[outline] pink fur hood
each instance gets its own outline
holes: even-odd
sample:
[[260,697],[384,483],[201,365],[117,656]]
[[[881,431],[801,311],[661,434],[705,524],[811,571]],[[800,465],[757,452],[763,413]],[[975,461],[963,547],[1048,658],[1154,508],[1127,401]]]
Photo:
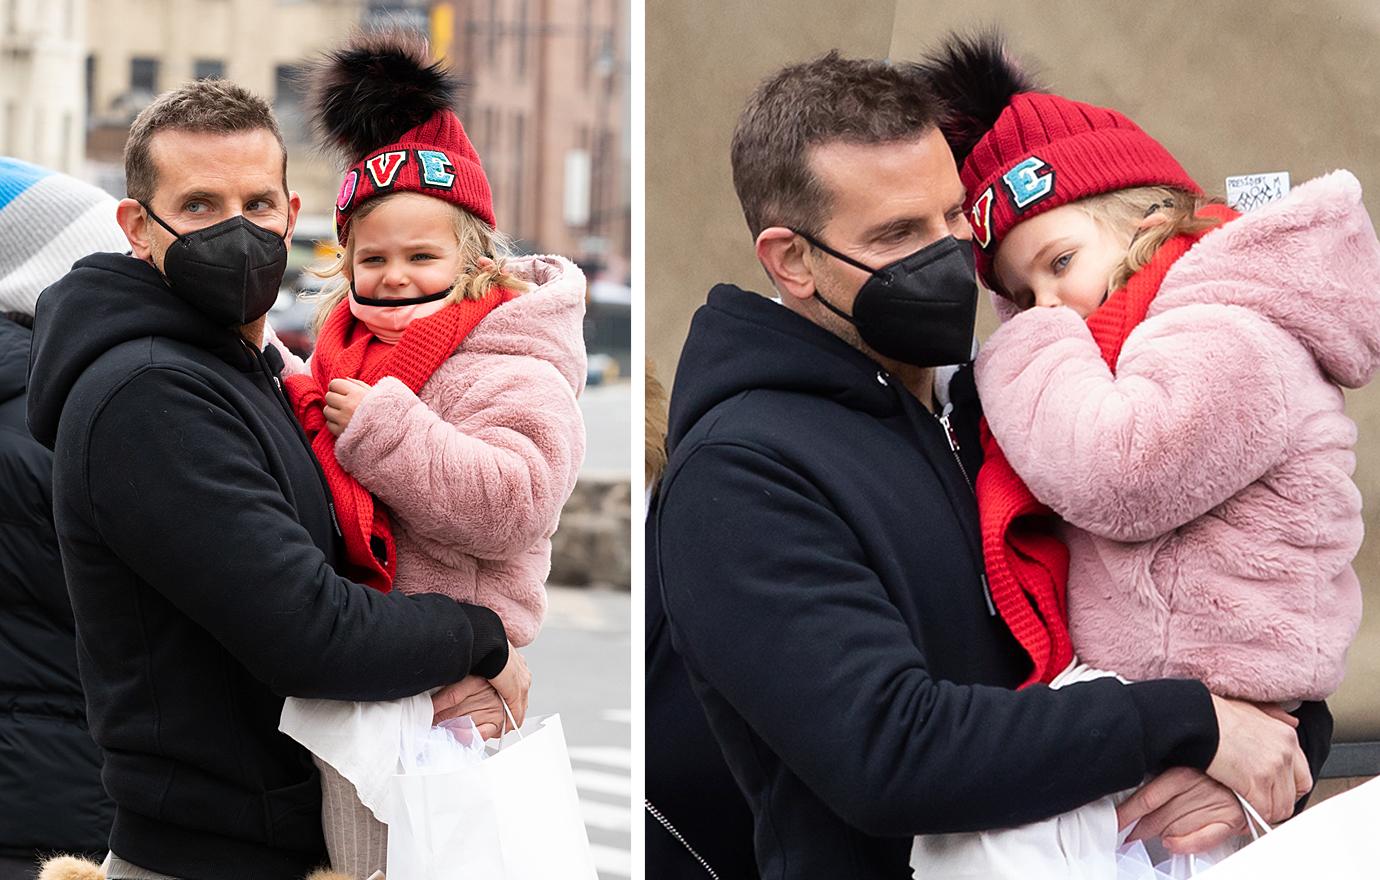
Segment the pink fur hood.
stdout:
[[[367,393],[335,445],[339,463],[388,508],[394,519],[397,544],[395,587],[406,592],[439,592],[461,601],[491,608],[502,618],[510,640],[520,647],[533,641],[546,610],[545,580],[551,568],[551,540],[562,508],[574,487],[585,452],[585,429],[577,399],[584,387],[587,369],[583,338],[586,280],[574,263],[557,256],[534,256],[509,261],[508,269],[534,286],[490,313],[416,394],[392,376],[382,379]],[[289,370],[304,369],[299,359],[291,358]]]
[[976,362],[979,390],[993,434],[1034,494],[1064,518],[1070,551],[1069,613],[1075,648],[1084,661],[1134,678],[1191,677],[1203,680],[1217,693],[1260,700],[1320,699],[1335,691],[1343,673],[1345,652],[1360,622],[1360,590],[1351,563],[1362,542],[1361,497],[1352,480],[1356,427],[1344,414],[1340,385],[1356,389],[1369,381],[1380,365],[1380,248],[1353,175],[1341,170],[1299,186],[1288,196],[1210,232],[1170,268],[1144,322],[1129,334],[1112,375],[1083,321],[1068,308],[1034,309],[1011,318],[990,339]]

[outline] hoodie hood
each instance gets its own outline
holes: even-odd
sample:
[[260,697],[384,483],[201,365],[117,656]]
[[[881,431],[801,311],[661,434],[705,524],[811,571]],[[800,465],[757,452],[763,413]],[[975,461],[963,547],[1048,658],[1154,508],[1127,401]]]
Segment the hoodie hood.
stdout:
[[819,397],[882,417],[898,410],[898,402],[889,386],[878,379],[881,368],[874,361],[833,334],[771,300],[725,283],[711,289],[706,304],[696,311],[679,361],[671,398],[667,442],[668,453],[716,405],[743,392],[754,390],[785,391]]
[[30,345],[32,334],[30,330],[4,317],[0,317],[0,405],[13,400],[25,392]]
[[128,255],[105,253],[91,255],[77,262],[70,272],[44,291],[38,299],[29,372],[28,425],[36,440],[51,449],[55,443],[59,420],[69,394],[88,366],[117,345],[136,339],[158,336],[192,344],[244,369],[253,362],[237,331],[218,326],[173,294],[153,265]]
[[1380,243],[1362,202],[1360,183],[1344,169],[1301,184],[1286,196],[1208,233],[1168,271],[1148,314],[1152,316],[1178,306],[1205,303],[1239,306],[1257,312],[1290,333],[1307,349],[1331,381],[1353,389],[1367,383],[1380,365]]
[[530,256],[511,260],[505,265],[509,272],[532,284],[532,288],[497,308],[481,321],[465,339],[459,350],[468,353],[514,355],[535,357],[551,363],[567,381],[577,396],[582,392],[588,374],[583,332],[585,309],[586,283],[582,271],[571,261],[559,256]]

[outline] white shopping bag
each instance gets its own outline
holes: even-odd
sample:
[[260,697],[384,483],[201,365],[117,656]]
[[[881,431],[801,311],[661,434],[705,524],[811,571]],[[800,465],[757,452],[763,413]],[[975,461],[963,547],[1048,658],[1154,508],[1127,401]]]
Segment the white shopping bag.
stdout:
[[387,877],[391,880],[436,880],[442,878],[497,880],[549,880],[553,878],[595,880],[596,876],[559,715],[533,719],[488,747],[488,755],[479,763],[438,772],[416,771],[394,775],[377,815],[389,823]]
[[1370,880],[1380,874],[1376,864],[1372,836],[1380,825],[1380,779],[1376,779],[1319,803],[1198,876],[1211,880],[1295,880],[1299,878],[1326,878],[1330,880]]

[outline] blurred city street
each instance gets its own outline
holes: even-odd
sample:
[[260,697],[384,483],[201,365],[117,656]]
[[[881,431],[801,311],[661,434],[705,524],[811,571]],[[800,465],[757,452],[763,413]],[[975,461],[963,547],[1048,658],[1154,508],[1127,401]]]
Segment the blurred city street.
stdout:
[[631,400],[631,384],[627,381],[618,381],[610,384],[586,387],[580,401],[585,420],[588,443],[582,474],[627,474],[630,460]]
[[535,643],[523,650],[533,677],[528,713],[536,715],[559,713],[564,728],[591,848],[601,880],[631,877],[631,778],[629,632],[630,596],[628,592],[548,587],[550,604],[545,624]]

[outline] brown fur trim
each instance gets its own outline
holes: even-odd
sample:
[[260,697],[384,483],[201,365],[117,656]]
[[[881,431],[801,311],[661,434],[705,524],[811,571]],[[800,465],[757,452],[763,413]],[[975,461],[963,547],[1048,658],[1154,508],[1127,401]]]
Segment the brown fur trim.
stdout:
[[99,864],[80,858],[72,856],[58,856],[44,862],[36,880],[104,880],[105,874]]

